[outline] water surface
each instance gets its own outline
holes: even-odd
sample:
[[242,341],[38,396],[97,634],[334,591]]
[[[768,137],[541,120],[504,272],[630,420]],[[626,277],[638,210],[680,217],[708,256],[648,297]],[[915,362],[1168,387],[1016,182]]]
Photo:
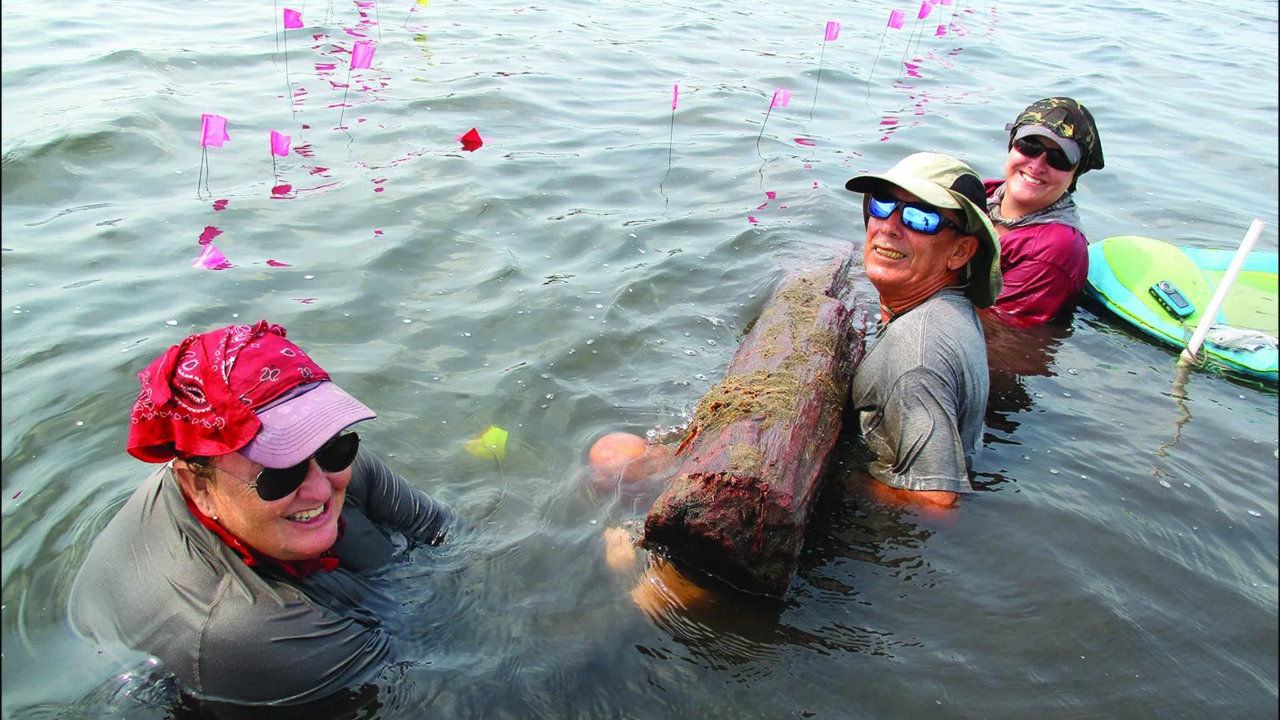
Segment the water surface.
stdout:
[[[113,695],[112,677],[128,668],[99,658],[66,627],[67,588],[94,535],[147,472],[122,450],[138,369],[186,334],[265,317],[282,324],[346,388],[380,413],[362,434],[396,471],[475,522],[476,531],[401,568],[389,581],[408,603],[392,620],[408,656],[388,673],[372,713],[380,717],[731,718],[1256,718],[1277,716],[1277,393],[1199,371],[1176,402],[1174,356],[1086,303],[1061,324],[1016,339],[997,365],[975,492],[945,524],[876,506],[845,487],[858,473],[847,446],[816,508],[796,578],[781,604],[725,593],[709,611],[652,619],[638,612],[602,559],[600,529],[644,515],[636,502],[589,493],[579,474],[587,445],[604,432],[677,427],[725,369],[743,332],[785,273],[821,262],[863,237],[858,198],[842,190],[845,179],[923,149],[952,152],[989,177],[1000,174],[1008,123],[1031,100],[1062,93],[1084,101],[1100,125],[1107,167],[1083,177],[1076,197],[1090,239],[1137,233],[1193,246],[1235,248],[1253,217],[1269,223],[1258,248],[1277,250],[1277,15],[1274,3],[957,1],[917,23],[916,8],[883,3],[567,2],[297,3],[307,27],[279,34],[274,5],[233,0],[168,4],[126,0],[106,5],[6,4],[3,10],[3,711],[5,718],[164,717],[167,710]],[[512,433],[504,462],[470,456],[463,445],[495,423]],[[206,179],[198,140],[201,113],[226,115],[230,142],[208,151]],[[193,269],[204,235],[227,257],[229,270]],[[377,41],[373,68],[346,73],[353,41]],[[295,152],[271,162],[269,131],[291,134]],[[486,144],[469,153],[454,139],[475,126]],[[902,31],[884,28],[893,8],[907,12]],[[825,22],[841,21],[841,36],[823,46]],[[792,92],[789,106],[768,109],[778,87]]]

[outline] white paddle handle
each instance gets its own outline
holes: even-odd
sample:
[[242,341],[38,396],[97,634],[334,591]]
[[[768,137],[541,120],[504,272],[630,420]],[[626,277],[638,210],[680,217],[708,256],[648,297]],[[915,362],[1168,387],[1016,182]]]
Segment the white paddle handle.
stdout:
[[1180,358],[1182,364],[1193,364],[1197,362],[1196,358],[1204,339],[1211,328],[1227,294],[1256,242],[1262,233],[1265,223],[1255,218],[1252,222],[1240,246],[1218,285],[1195,330]]

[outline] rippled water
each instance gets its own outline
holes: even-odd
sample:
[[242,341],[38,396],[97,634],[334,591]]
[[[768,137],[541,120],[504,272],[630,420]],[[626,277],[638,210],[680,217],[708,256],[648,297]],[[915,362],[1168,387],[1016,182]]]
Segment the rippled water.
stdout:
[[[1256,718],[1277,716],[1277,393],[1199,371],[1174,401],[1174,353],[1123,330],[1100,309],[1083,305],[1066,324],[1010,339],[995,371],[977,491],[943,524],[883,509],[844,488],[857,469],[848,451],[817,505],[797,576],[781,604],[726,593],[710,611],[650,619],[636,611],[601,557],[600,529],[644,514],[638,503],[588,493],[579,475],[586,446],[603,432],[677,426],[726,367],[743,332],[786,271],[820,262],[863,235],[856,197],[842,191],[844,179],[922,149],[957,153],[988,177],[999,174],[1007,123],[1032,99],[1066,93],[1087,103],[1100,124],[1108,167],[1083,178],[1077,198],[1090,238],[1139,233],[1196,246],[1234,248],[1253,217],[1269,223],[1258,247],[1277,250],[1277,11],[1274,3],[958,1],[946,37],[909,7],[883,3],[459,2],[299,3],[307,27],[282,36],[273,29],[280,3],[123,1],[108,4],[6,3],[3,9],[3,705],[4,717],[164,717],[164,709],[112,696],[114,666],[77,641],[65,624],[66,589],[91,539],[146,472],[122,450],[138,369],[185,334],[264,317],[279,323],[350,391],[380,412],[365,438],[396,470],[476,523],[475,532],[402,568],[389,582],[407,605],[392,621],[407,652],[371,712],[381,717]],[[493,423],[512,432],[505,462],[473,458],[463,445]],[[202,112],[227,116],[230,142],[209,150],[204,180],[198,138]],[[358,38],[378,41],[373,68],[346,76],[348,51]],[[194,270],[202,234],[229,258],[229,270]],[[296,152],[270,162],[268,131],[291,134]],[[466,153],[455,138],[475,126],[486,144]],[[768,110],[777,87],[790,89],[791,105]],[[903,30],[885,30],[893,8],[907,11]],[[842,22],[840,38],[823,45],[826,21]]]

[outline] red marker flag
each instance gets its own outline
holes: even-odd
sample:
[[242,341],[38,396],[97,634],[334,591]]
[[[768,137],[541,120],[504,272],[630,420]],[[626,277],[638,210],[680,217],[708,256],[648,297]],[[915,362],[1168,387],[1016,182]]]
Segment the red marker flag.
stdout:
[[827,21],[826,25],[824,41],[833,41],[837,39],[840,31],[840,22]]
[[371,41],[358,41],[353,45],[350,69],[370,69],[375,50]]
[[904,13],[898,10],[892,10],[887,25],[887,27],[895,29],[900,29],[903,27],[904,17]]
[[202,114],[201,138],[200,143],[202,147],[211,146],[222,147],[224,141],[229,140],[229,136],[226,131],[227,118],[214,114]]
[[291,142],[291,136],[284,135],[276,131],[272,130],[270,134],[270,140],[271,154],[274,156],[286,156],[289,154]]
[[301,16],[299,12],[291,9],[285,8],[283,11],[283,23],[285,29],[295,29],[303,27]]
[[462,144],[464,150],[472,152],[483,145],[483,140],[475,127],[457,138]]

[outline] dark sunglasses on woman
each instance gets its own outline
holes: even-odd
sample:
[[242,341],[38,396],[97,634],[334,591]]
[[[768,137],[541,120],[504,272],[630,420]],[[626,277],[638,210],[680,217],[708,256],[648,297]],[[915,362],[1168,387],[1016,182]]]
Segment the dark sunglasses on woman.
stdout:
[[1063,150],[1059,148],[1050,148],[1037,138],[1033,137],[1024,137],[1014,141],[1013,148],[1028,159],[1033,159],[1047,152],[1046,159],[1051,168],[1062,172],[1070,171],[1074,167]]
[[249,486],[256,491],[261,499],[269,502],[284,498],[296,491],[304,481],[309,469],[310,460],[314,459],[323,471],[331,473],[341,472],[351,466],[359,450],[359,437],[357,433],[351,432],[334,437],[327,442],[310,458],[290,467],[284,468],[264,468]]
[[902,223],[911,230],[927,235],[934,235],[949,227],[953,227],[963,232],[962,228],[946,218],[933,206],[920,202],[909,202],[898,199],[890,195],[877,194],[870,195],[869,210],[870,215],[879,219],[888,219],[900,206],[902,210]]

